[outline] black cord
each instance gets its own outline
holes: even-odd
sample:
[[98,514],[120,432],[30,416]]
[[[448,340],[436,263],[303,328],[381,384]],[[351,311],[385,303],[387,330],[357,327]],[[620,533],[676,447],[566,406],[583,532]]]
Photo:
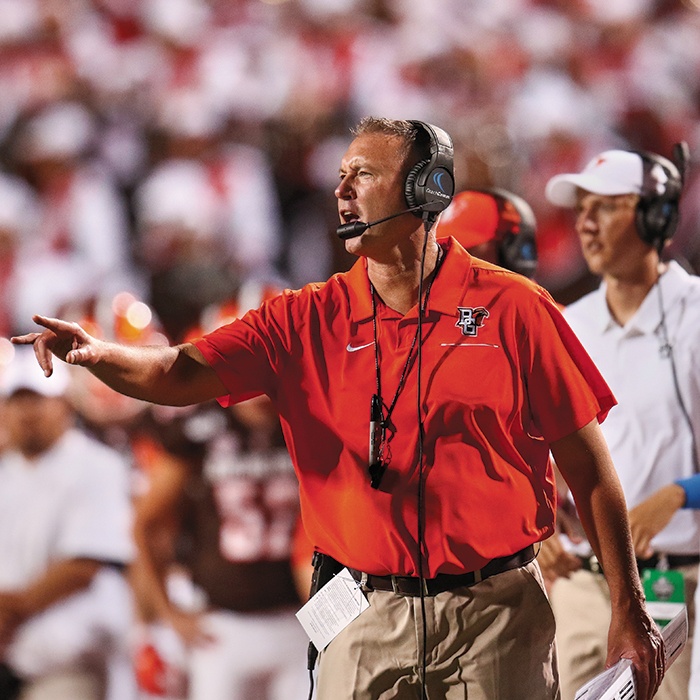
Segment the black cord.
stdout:
[[[384,403],[381,394],[381,379],[375,291],[370,281],[370,289],[373,307],[373,328],[375,349],[376,395],[382,407],[386,412],[381,421],[382,434],[381,439],[382,446],[379,453],[382,470],[387,466],[383,463],[385,435],[390,423],[390,418],[411,366],[414,350],[416,346],[417,382],[418,459],[417,517],[418,575],[420,586],[420,599],[422,630],[421,693],[421,700],[427,700],[426,685],[427,659],[427,615],[425,605],[424,573],[423,558],[427,559],[427,546],[425,540],[424,487],[424,428],[421,403],[422,384],[421,379],[423,331],[423,321],[431,288],[441,263],[442,249],[438,247],[435,268],[424,295],[424,283],[425,263],[429,233],[433,222],[427,220],[424,224],[425,234],[421,258],[418,291],[418,316],[417,329],[410,347],[408,356],[403,368],[396,392],[389,406]],[[376,488],[381,478],[381,471],[372,485]]]
[[[419,301],[418,328],[417,332],[418,340],[417,363],[417,402],[418,438],[418,468],[417,513],[418,567],[422,629],[421,697],[422,700],[427,700],[426,687],[427,659],[427,617],[425,603],[423,556],[427,557],[427,546],[425,542],[424,486],[423,482],[424,474],[424,428],[421,403],[422,355],[423,336],[422,329],[424,313],[427,306],[427,298],[423,302],[423,284],[427,243],[432,223],[427,219],[424,223],[425,232],[421,260],[418,295]],[[435,267],[434,277],[437,273],[441,249],[439,249]]]
[[308,700],[312,700],[314,689],[314,673],[313,669],[309,669],[309,691]]

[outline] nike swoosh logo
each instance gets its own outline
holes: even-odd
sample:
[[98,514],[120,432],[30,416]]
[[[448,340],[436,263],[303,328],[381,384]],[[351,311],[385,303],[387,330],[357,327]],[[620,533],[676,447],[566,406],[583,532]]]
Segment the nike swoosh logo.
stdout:
[[349,352],[355,352],[357,351],[365,348],[374,345],[374,341],[358,346],[354,346],[349,343],[345,349]]

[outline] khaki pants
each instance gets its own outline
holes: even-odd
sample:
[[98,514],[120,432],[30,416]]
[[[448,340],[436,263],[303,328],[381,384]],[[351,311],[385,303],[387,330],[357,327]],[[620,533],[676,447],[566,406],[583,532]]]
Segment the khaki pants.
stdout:
[[[554,641],[554,621],[537,563],[533,562],[524,567],[494,576],[478,584],[424,598],[427,624],[427,659],[426,692],[429,700],[552,700],[559,698]],[[372,591],[367,594],[371,606],[339,634],[319,657],[318,700],[380,700],[420,698],[423,643],[423,622],[420,597],[405,597],[383,591]]]
[[[610,597],[608,586],[602,575],[582,570],[574,573],[570,578],[560,578],[551,586],[550,595],[557,626],[557,650],[561,682],[562,700],[573,700],[576,691],[590,679],[604,670],[607,651],[607,636],[611,618]],[[686,602],[688,607],[689,639],[685,649],[668,671],[656,696],[656,700],[688,700],[691,651],[695,612],[693,599],[698,579],[698,565],[679,568],[684,577]]]

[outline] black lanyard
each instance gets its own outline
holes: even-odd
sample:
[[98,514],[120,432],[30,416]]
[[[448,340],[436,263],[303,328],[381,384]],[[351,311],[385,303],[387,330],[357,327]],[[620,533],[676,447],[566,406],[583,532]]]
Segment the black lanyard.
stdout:
[[[406,361],[402,369],[397,388],[388,408],[382,399],[381,380],[380,355],[377,328],[377,314],[376,293],[373,285],[370,281],[373,317],[372,315],[375,356],[376,392],[371,398],[370,418],[369,455],[369,469],[371,486],[377,489],[390,460],[390,456],[386,453],[386,433],[393,412],[417,353],[414,355],[421,330],[421,324],[419,323],[412,341]],[[442,260],[442,248],[438,245],[438,251],[436,265],[427,287],[423,299],[419,300],[419,315],[422,319],[426,309],[431,289]]]

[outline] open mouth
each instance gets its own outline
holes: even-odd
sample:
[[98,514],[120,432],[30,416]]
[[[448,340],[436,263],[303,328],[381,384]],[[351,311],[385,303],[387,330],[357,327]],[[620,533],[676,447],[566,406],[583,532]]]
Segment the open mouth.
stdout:
[[343,223],[349,223],[360,220],[360,218],[358,214],[352,211],[348,210],[342,210],[338,213],[340,213],[340,217]]
[[602,250],[602,246],[596,241],[585,244],[583,248],[585,252],[592,255],[598,253]]

